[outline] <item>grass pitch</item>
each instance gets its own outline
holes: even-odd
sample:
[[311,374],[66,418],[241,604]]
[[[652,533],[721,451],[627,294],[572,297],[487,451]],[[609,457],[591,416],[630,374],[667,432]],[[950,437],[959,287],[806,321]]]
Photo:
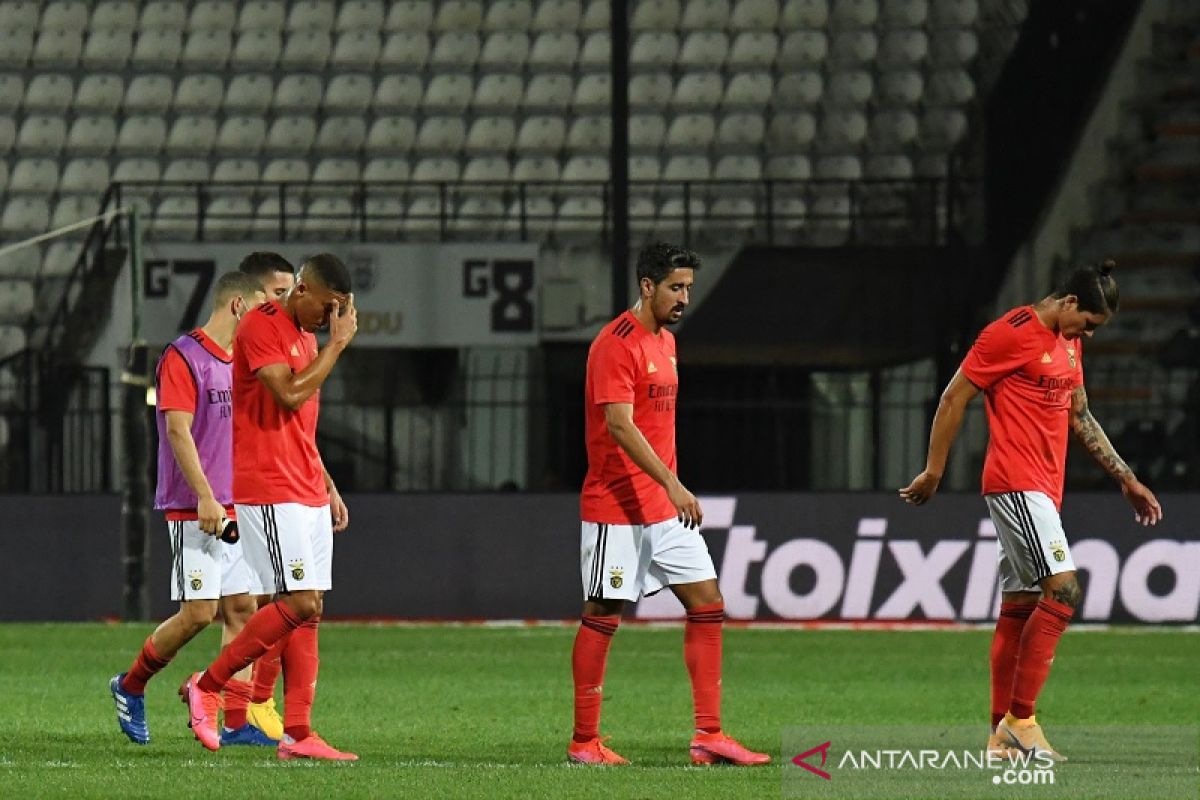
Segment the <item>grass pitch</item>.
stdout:
[[[152,626],[136,624],[11,624],[0,626],[0,798],[83,797],[229,798],[235,797],[726,798],[787,796],[789,781],[807,796],[855,796],[840,772],[829,782],[798,783],[781,745],[789,730],[864,729],[865,733],[891,728],[975,732],[955,749],[980,749],[987,732],[988,631],[815,631],[729,628],[726,632],[723,717],[727,730],[749,746],[770,751],[780,764],[754,769],[689,767],[690,698],[679,629],[623,625],[610,652],[602,730],[634,766],[601,770],[566,766],[565,749],[571,728],[570,651],[574,627],[383,626],[325,623],[321,630],[322,660],[314,726],[332,745],[359,753],[358,764],[280,763],[269,749],[231,748],[208,754],[192,737],[175,690],[187,674],[209,662],[219,643],[215,625],[187,647],[146,689],[152,744],[133,746],[117,729],[106,681],[129,665]],[[1073,758],[1061,768],[1059,786],[994,786],[977,773],[929,772],[873,776],[863,797],[1197,797],[1196,727],[1163,764],[1139,762],[1120,738],[1128,726],[1150,726],[1178,738],[1180,727],[1200,724],[1200,636],[1192,631],[1118,630],[1068,632],[1037,712],[1052,740]],[[898,743],[899,747],[945,747],[948,741]],[[1055,735],[1085,725],[1090,734]]]

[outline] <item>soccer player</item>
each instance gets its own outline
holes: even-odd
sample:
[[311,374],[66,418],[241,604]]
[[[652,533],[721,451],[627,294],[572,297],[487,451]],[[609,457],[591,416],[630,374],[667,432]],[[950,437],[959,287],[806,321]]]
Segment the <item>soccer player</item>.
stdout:
[[604,327],[591,345],[586,368],[585,427],[589,466],[581,497],[582,536],[581,561],[584,604],[572,658],[575,695],[573,739],[568,748],[569,761],[586,764],[629,764],[627,760],[610,750],[599,737],[602,685],[609,646],[626,603],[669,587],[686,609],[684,658],[691,680],[696,720],[690,753],[693,764],[730,763],[744,766],[769,763],[769,755],[752,752],[722,732],[720,714],[723,602],[711,557],[698,529],[703,519],[700,504],[676,476],[675,409],[678,387],[675,341],[667,326],[678,322],[687,306],[699,259],[690,250],[657,242],[642,249],[636,264],[641,297],[635,306]]
[[[218,539],[226,518],[237,519],[232,504],[231,346],[240,318],[266,300],[257,281],[239,272],[222,275],[216,285],[213,310],[206,324],[178,338],[166,348],[156,367],[158,447],[158,473],[155,507],[165,511],[173,554],[171,584],[172,599],[180,603],[179,611],[164,622],[148,637],[129,670],[109,680],[120,729],[136,744],[149,744],[150,736],[145,714],[144,693],[147,682],[170,662],[177,652],[212,621],[219,607],[223,618],[223,641],[231,641],[257,609],[250,593],[252,580],[239,543],[226,543]],[[220,737],[223,744],[274,745],[278,743],[246,719],[250,690],[247,673],[225,685],[225,723]]]
[[[239,458],[234,462],[233,492],[246,561],[267,591],[280,597],[257,611],[240,633],[204,672],[193,674],[183,687],[194,734],[208,750],[219,749],[216,721],[220,692],[232,676],[286,637],[282,658],[285,696],[284,735],[276,752],[281,760],[297,758],[356,760],[358,756],[331,748],[310,727],[318,668],[318,628],[325,592],[331,588],[333,533],[348,526],[347,510],[322,462],[316,446],[319,389],[356,333],[357,321],[348,273],[341,261],[329,254],[314,255],[302,263],[293,288],[280,300],[267,302],[246,317],[234,346],[233,439]],[[313,332],[329,325],[327,345],[319,349]]]
[[267,251],[255,251],[246,256],[239,265],[239,271],[249,275],[259,281],[269,300],[281,300],[294,284],[294,266],[278,253]]
[[991,691],[992,729],[987,749],[999,752],[1013,746],[1025,752],[1042,751],[1058,761],[1065,758],[1048,743],[1034,713],[1036,700],[1047,678],[1059,639],[1066,629],[1082,596],[1060,514],[1069,428],[1111,477],[1117,480],[1139,523],[1152,526],[1162,518],[1161,504],[1118,455],[1088,407],[1082,368],[1083,342],[1116,313],[1120,299],[1111,261],[1076,268],[1055,292],[1036,303],[1012,309],[983,329],[944,391],[934,417],[925,469],[899,495],[908,503],[921,505],[935,494],[968,402],[983,391],[990,434],[981,488],[997,533],[1002,604],[991,647]]

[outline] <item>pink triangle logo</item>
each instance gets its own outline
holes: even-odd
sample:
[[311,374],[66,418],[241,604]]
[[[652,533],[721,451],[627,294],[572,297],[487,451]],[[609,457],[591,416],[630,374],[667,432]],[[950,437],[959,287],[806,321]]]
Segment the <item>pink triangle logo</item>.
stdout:
[[829,749],[831,745],[830,740],[826,742],[810,749],[796,756],[791,759],[792,763],[799,767],[805,769],[826,780],[831,780],[830,773],[808,763],[806,759],[820,752],[820,767],[826,764]]

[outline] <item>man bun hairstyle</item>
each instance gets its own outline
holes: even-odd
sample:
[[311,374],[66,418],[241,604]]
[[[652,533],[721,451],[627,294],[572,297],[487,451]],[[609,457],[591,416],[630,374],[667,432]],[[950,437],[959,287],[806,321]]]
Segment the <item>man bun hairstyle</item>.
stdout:
[[294,266],[280,254],[268,251],[257,251],[249,254],[240,263],[238,270],[243,273],[258,279],[260,283],[271,277],[277,272],[294,273]]
[[1101,314],[1115,314],[1119,307],[1119,293],[1116,281],[1112,274],[1117,264],[1113,259],[1106,259],[1101,262],[1080,266],[1071,271],[1055,292],[1054,297],[1059,298],[1071,295],[1077,296],[1079,311]]
[[327,288],[338,293],[347,294],[352,291],[352,281],[349,272],[343,263],[334,255],[327,253],[319,253],[306,259],[302,265],[301,269],[317,276],[318,280]]
[[225,273],[218,278],[214,294],[214,306],[218,307],[223,305],[235,297],[250,298],[263,291],[259,280],[253,276],[239,270]]
[[648,278],[655,284],[662,282],[674,269],[685,268],[697,269],[702,261],[695,253],[685,248],[665,242],[655,242],[645,246],[639,253],[636,264],[637,278],[639,282],[644,278]]

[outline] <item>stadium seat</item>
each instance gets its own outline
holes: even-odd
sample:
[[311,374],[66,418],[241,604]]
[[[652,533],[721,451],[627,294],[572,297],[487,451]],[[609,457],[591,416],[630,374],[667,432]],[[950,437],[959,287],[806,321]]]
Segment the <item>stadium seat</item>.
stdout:
[[679,48],[679,43],[674,33],[659,31],[649,31],[637,34],[633,41],[630,52],[629,61],[632,69],[660,67],[665,69],[673,67],[678,60]]
[[314,153],[320,155],[343,155],[357,153],[363,146],[366,140],[367,128],[366,120],[359,116],[348,116],[328,116],[320,126],[313,147]]
[[[135,113],[148,113],[165,114],[175,96],[175,87],[170,76],[162,74],[144,74],[133,77],[125,91],[124,108]],[[217,106],[197,108],[196,111],[215,111]],[[214,80],[219,91],[220,82],[213,76],[207,76]],[[201,76],[187,76],[197,78]]]
[[[7,279],[21,278],[32,279],[38,274],[42,261],[42,253],[39,245],[35,244],[10,251],[0,256],[0,277]],[[57,244],[64,244],[61,240]]]
[[332,47],[330,35],[323,30],[295,30],[288,33],[284,49],[280,56],[279,65],[281,69],[295,69],[320,70],[324,68],[329,59]]
[[472,69],[478,59],[480,52],[480,41],[478,35],[472,32],[454,31],[440,34],[429,57],[429,66],[436,71],[449,68]]
[[230,31],[209,29],[190,32],[180,58],[180,65],[189,69],[222,69],[228,60],[232,47],[232,36]]
[[0,75],[0,113],[10,114],[20,107],[24,98],[25,82],[21,75],[9,73]]
[[630,181],[658,181],[662,174],[662,166],[657,156],[634,156],[629,159],[628,169]]
[[684,7],[679,27],[684,31],[719,30],[725,29],[729,23],[730,11],[730,5],[729,0],[688,0]]
[[519,75],[490,73],[482,76],[476,86],[471,105],[477,111],[511,110],[520,106],[525,85]]
[[558,182],[561,171],[558,161],[553,158],[534,156],[518,158],[512,168],[511,180],[523,182]]
[[267,122],[262,115],[256,116],[228,116],[221,125],[214,144],[214,152],[219,155],[232,155],[257,156],[263,145],[266,135]]
[[870,30],[848,30],[835,33],[829,43],[829,55],[830,63],[834,65],[854,67],[870,64],[876,57],[878,50],[878,40],[874,32]]
[[365,223],[367,234],[374,240],[390,238],[398,234],[404,215],[404,206],[392,187],[381,187],[368,192],[365,199],[364,208]]
[[204,157],[211,151],[217,135],[217,122],[212,118],[200,115],[186,114],[176,118],[168,134],[164,148],[164,152],[171,155]]
[[[550,197],[543,194],[527,194],[523,205],[519,197],[513,200],[507,209],[501,229],[510,234],[520,234],[523,224],[526,235],[540,238],[552,229],[556,211],[554,202]],[[533,191],[537,191],[541,187],[535,187]]]
[[419,127],[417,138],[414,144],[414,151],[424,153],[454,153],[461,150],[466,133],[464,120],[460,117],[440,116],[426,118]]
[[818,131],[818,147],[822,152],[849,153],[855,152],[866,138],[868,125],[865,114],[856,109],[830,109],[822,116]]
[[329,60],[331,68],[348,70],[371,69],[378,60],[381,53],[381,38],[377,30],[354,30],[340,33]]
[[223,239],[234,239],[246,237],[252,233],[254,213],[250,197],[221,194],[214,197],[209,203],[205,211],[204,226],[206,234],[212,234]]
[[630,116],[628,134],[630,150],[656,152],[661,148],[666,135],[666,122],[662,114],[652,113],[638,113]]
[[[724,94],[724,83],[719,72],[690,72],[683,74],[671,97],[671,107],[678,109],[715,108],[720,102]],[[631,105],[633,104],[631,87]]]
[[662,31],[673,30],[679,27],[681,12],[679,0],[639,0],[634,5],[630,26],[630,31]]
[[188,29],[192,31],[203,30],[211,30],[230,31],[234,28],[237,18],[237,5],[229,0],[200,0],[193,6],[188,23]]
[[113,171],[112,182],[158,182],[161,178],[161,169],[157,159],[143,158],[132,158],[119,161]]
[[607,30],[592,32],[585,38],[579,55],[578,64],[582,70],[608,70],[611,62],[611,37]]
[[272,69],[278,61],[283,39],[280,31],[274,30],[257,29],[240,31],[230,56],[229,65],[232,70]]
[[830,5],[831,16],[829,22],[830,27],[834,29],[857,28],[868,28],[874,25],[878,18],[879,10],[877,0],[838,0]]
[[[533,112],[551,110],[563,112],[571,105],[575,84],[569,74],[543,73],[533,75],[526,87],[521,105],[525,110]],[[598,103],[586,103],[582,105],[598,105]]]
[[7,189],[9,195],[30,194],[48,196],[56,192],[59,180],[59,166],[57,160],[48,158],[21,158],[14,163]]
[[274,92],[273,80],[267,74],[243,73],[234,76],[230,81],[224,97],[223,108],[226,113],[255,114],[265,115],[270,107]]
[[605,181],[609,179],[609,165],[606,157],[594,155],[588,156],[575,156],[568,159],[563,166],[561,178],[563,182],[584,182]]
[[346,238],[357,232],[358,222],[351,201],[345,197],[335,196],[313,198],[307,207],[301,230],[301,235],[312,238]]
[[50,212],[48,201],[42,197],[10,197],[5,206],[4,212],[0,219],[0,233],[9,234],[25,235],[45,232],[49,226]]
[[368,153],[383,155],[402,155],[408,153],[416,139],[416,124],[413,118],[404,116],[380,116],[374,120],[366,138],[365,148]]
[[15,145],[18,151],[26,155],[57,155],[62,149],[66,136],[66,122],[61,116],[55,116],[35,114],[26,116],[19,129]]
[[463,113],[469,105],[474,95],[474,85],[471,75],[459,73],[439,73],[432,76],[426,88],[421,108],[428,113]]
[[929,23],[934,27],[968,27],[975,24],[979,14],[979,8],[977,0],[931,0]]
[[241,31],[261,31],[279,32],[285,27],[286,17],[286,6],[284,0],[255,0],[251,2],[242,2],[237,25],[237,29]]
[[746,72],[734,74],[725,89],[724,96],[721,102],[722,106],[727,109],[746,108],[761,109],[769,103],[775,91],[775,82],[770,73],[765,72]]
[[388,35],[381,53],[378,66],[382,69],[397,69],[418,70],[423,69],[430,57],[431,47],[428,35],[422,31],[397,31]]
[[400,0],[389,4],[389,9],[382,29],[388,32],[399,31],[426,31],[432,29],[434,18],[434,0]]
[[73,30],[52,30],[42,29],[36,38],[30,62],[33,67],[40,69],[56,68],[61,69],[73,68],[79,60],[82,50],[82,32]]
[[573,120],[568,131],[565,149],[567,153],[572,155],[589,154],[602,154],[607,152],[611,143],[611,118],[607,116],[600,116],[576,115]]
[[[577,110],[594,110],[606,108],[611,104],[611,75],[604,73],[592,73],[581,76],[576,86],[573,101],[573,107]],[[669,99],[670,76],[661,76],[666,79],[667,97]],[[636,76],[631,83],[631,104],[633,95],[632,87],[639,79],[646,76]]]
[[926,22],[928,14],[928,0],[882,0],[879,15],[880,21],[889,28],[917,28]]
[[979,45],[975,31],[965,28],[959,29],[936,30],[932,35],[929,45],[929,60],[932,65],[942,67],[959,67],[968,63],[977,56]]
[[483,4],[478,0],[442,0],[438,4],[433,28],[440,33],[450,31],[476,31],[482,27],[483,19]]
[[[22,324],[33,310],[34,306],[34,290],[33,283],[28,281],[3,280],[0,284],[0,322]],[[0,352],[8,353],[7,343],[0,345]],[[0,447],[5,443],[0,438]],[[7,340],[7,334],[2,337]]]
[[133,50],[133,34],[132,30],[106,29],[96,29],[89,32],[80,59],[81,66],[87,69],[121,69],[128,60]]
[[757,31],[743,31],[737,35],[729,52],[728,59],[728,68],[733,69],[758,68],[769,68],[773,66],[777,58],[779,45],[777,37],[773,32]]
[[878,110],[870,120],[868,138],[873,149],[882,152],[902,152],[916,140],[919,131],[917,117],[908,109]]
[[536,32],[557,31],[573,31],[580,28],[582,19],[582,0],[539,0],[531,24],[531,29]]
[[0,67],[6,67],[25,68],[33,49],[34,35],[33,31],[25,29],[0,29]]
[[962,69],[941,69],[930,73],[925,92],[925,101],[928,105],[935,106],[960,107],[971,101],[974,97],[974,84],[967,72]]
[[383,70],[422,70],[430,57],[430,37],[423,31],[397,31],[388,35],[388,40],[383,43],[383,52],[379,54],[379,67]]
[[651,108],[661,110],[670,104],[674,92],[670,75],[664,72],[635,74],[632,78],[629,85],[629,102],[631,109],[644,109]]
[[823,156],[818,158],[814,166],[814,178],[826,180],[837,180],[854,181],[862,178],[862,166],[860,161],[857,157],[850,155],[840,155],[836,156]]
[[904,155],[877,155],[866,158],[863,167],[863,174],[866,179],[883,179],[910,180],[914,174],[914,169],[911,159]]
[[472,123],[464,143],[464,152],[470,154],[505,153],[512,148],[516,135],[516,126],[511,116],[505,117],[478,117]]
[[177,236],[194,235],[199,225],[199,207],[195,195],[174,195],[163,198],[155,207],[153,217],[148,221],[147,232],[150,236]]
[[36,31],[39,26],[41,2],[26,0],[12,0],[8,2],[0,3],[0,30],[21,30]]
[[715,137],[716,124],[712,115],[707,113],[684,113],[676,116],[669,124],[666,139],[666,148],[668,153],[691,152],[706,152],[712,144]]
[[344,114],[365,114],[370,106],[375,88],[370,77],[365,74],[343,74],[332,77],[326,85],[322,105],[325,113]]
[[560,69],[574,66],[579,56],[580,45],[578,37],[572,32],[547,31],[539,34],[533,43],[528,58],[528,65],[532,68],[539,68]]
[[339,6],[335,28],[336,32],[355,31],[371,31],[378,33],[383,27],[385,20],[385,14],[384,3],[380,0],[353,0],[349,2],[341,2]]
[[899,69],[887,71],[881,74],[878,88],[874,95],[877,102],[884,107],[895,107],[914,106],[923,98],[924,86],[920,72],[912,69]]
[[561,116],[539,116],[527,116],[522,122],[518,132],[515,148],[518,153],[530,155],[537,154],[554,155],[562,148],[566,134],[566,126]]
[[363,180],[367,182],[377,182],[406,183],[411,177],[411,169],[409,163],[404,158],[387,157],[371,158],[366,164],[363,171]]
[[186,28],[188,4],[171,0],[153,0],[144,5],[138,27],[141,31],[154,30],[175,30],[181,32]]
[[312,74],[302,74],[292,73],[284,76],[276,86],[273,103],[274,109],[278,111],[291,111],[315,113],[321,102],[323,91],[323,84],[321,78]]
[[27,88],[23,105],[26,112],[63,114],[70,107],[74,94],[74,85],[70,76],[56,73],[41,73],[32,75]]
[[968,121],[965,113],[957,108],[928,108],[922,116],[920,123],[920,140],[923,145],[934,150],[948,150],[962,140],[968,130]]
[[731,12],[728,25],[730,29],[735,31],[748,30],[772,30],[777,26],[779,15],[779,5],[778,0],[737,0]]
[[[189,158],[185,157],[174,160],[168,163],[163,173],[162,179],[164,183],[185,183],[189,184],[206,183],[211,180],[211,173],[207,160],[200,158]],[[176,194],[194,193],[194,187],[188,186],[169,187],[169,191]],[[163,188],[168,191],[168,186]]]
[[767,138],[767,152],[784,154],[807,153],[812,142],[816,135],[816,121],[812,114],[805,112],[789,112],[791,113],[776,114],[768,125]]
[[671,156],[667,161],[663,169],[662,180],[667,181],[705,181],[711,179],[711,165],[707,157],[699,155],[690,155],[688,156]]
[[820,101],[824,92],[824,81],[821,73],[816,71],[803,71],[782,74],[777,83],[776,97],[781,107],[812,106]]
[[312,179],[313,184],[328,184],[332,183],[341,184],[332,190],[333,194],[347,195],[350,189],[349,184],[357,183],[362,179],[358,160],[347,158],[326,158],[317,162],[313,172]]
[[530,27],[532,14],[532,4],[526,0],[495,0],[489,3],[483,25],[483,31],[525,31]]
[[85,156],[108,156],[116,142],[116,123],[114,117],[110,115],[78,115],[73,122],[67,136],[65,145],[66,151],[74,155]]
[[441,157],[427,157],[418,161],[414,167],[412,179],[417,182],[438,182],[453,183],[459,180],[461,173],[460,165],[456,159]]
[[88,4],[79,0],[57,0],[47,4],[42,14],[40,29],[45,30],[55,30],[82,31],[87,28],[89,19]]
[[274,183],[305,183],[309,181],[311,176],[311,171],[307,160],[300,158],[280,158],[269,161],[262,171],[261,178],[263,182]]
[[765,133],[765,123],[760,113],[734,113],[724,116],[717,128],[715,141],[719,152],[736,152],[756,151],[761,147]]
[[0,115],[0,153],[8,153],[12,148],[16,141],[16,123],[12,116],[8,115]]
[[708,68],[720,69],[723,65],[729,52],[729,39],[723,32],[711,31],[697,31],[689,34],[684,41],[679,53],[677,63],[680,67],[704,69]]
[[256,208],[252,230],[256,237],[277,237],[281,239],[294,234],[299,228],[299,220],[303,218],[304,206],[294,192],[285,196],[282,215],[278,196],[269,197],[260,202]]
[[[111,113],[122,106],[125,93],[124,81],[120,76],[113,74],[100,73],[86,75],[81,79],[72,105],[76,111],[85,113],[99,111]],[[4,110],[0,103],[0,111]]]
[[756,182],[762,180],[762,162],[754,155],[728,155],[720,158],[713,169],[712,177],[716,180],[728,180],[733,181]]
[[580,31],[587,33],[598,31],[606,31],[610,29],[611,14],[610,3],[606,0],[589,0],[581,18],[579,25]]
[[823,67],[828,54],[828,42],[824,32],[815,30],[800,30],[788,33],[781,43],[778,56],[779,65],[784,68],[790,68]]
[[119,30],[132,31],[137,28],[138,14],[138,3],[133,0],[104,0],[96,4],[87,27],[92,30]]
[[423,95],[424,89],[421,79],[417,76],[409,74],[391,74],[381,78],[376,88],[372,105],[376,113],[398,111],[411,111],[417,107]]
[[162,148],[167,135],[166,120],[160,115],[134,115],[125,117],[120,128],[115,149],[117,156],[142,156],[151,157],[157,155]]
[[530,43],[527,35],[521,32],[501,31],[489,34],[483,45],[478,62],[480,68],[486,70],[496,69],[507,70],[520,70],[524,65],[529,55]]
[[[173,109],[176,113],[207,114],[215,114],[221,106],[225,92],[222,79],[215,74],[195,74],[183,76],[174,92]],[[135,84],[143,77],[152,76],[138,76],[132,81],[126,95],[126,106],[129,107]],[[147,110],[151,110],[157,106],[146,106]],[[154,99],[157,103],[157,95],[151,95]],[[134,108],[139,107],[135,103]]]
[[824,94],[824,103],[833,108],[863,108],[870,100],[874,89],[871,74],[865,70],[847,70],[839,70],[833,74],[829,81]]
[[505,207],[502,200],[494,195],[474,195],[465,197],[458,205],[454,217],[450,222],[449,229],[451,233],[465,236],[484,237],[494,236],[505,215]]
[[286,27],[289,32],[314,30],[327,32],[333,29],[335,18],[335,3],[330,0],[295,0],[291,5]]
[[94,195],[76,195],[64,196],[60,195],[50,219],[50,226],[55,229],[67,226],[95,216],[100,210],[100,198]]
[[138,34],[130,61],[131,66],[137,70],[154,69],[170,69],[174,67],[180,56],[183,44],[181,29],[143,28]]
[[[469,191],[471,184],[493,182],[493,183],[509,181],[511,176],[509,164],[506,158],[494,156],[472,158],[468,161],[462,172],[461,180]],[[507,122],[512,123],[511,118]]]
[[924,31],[917,29],[893,29],[885,33],[880,44],[878,54],[878,64],[886,68],[905,68],[918,65],[927,57],[929,50],[928,38]]

